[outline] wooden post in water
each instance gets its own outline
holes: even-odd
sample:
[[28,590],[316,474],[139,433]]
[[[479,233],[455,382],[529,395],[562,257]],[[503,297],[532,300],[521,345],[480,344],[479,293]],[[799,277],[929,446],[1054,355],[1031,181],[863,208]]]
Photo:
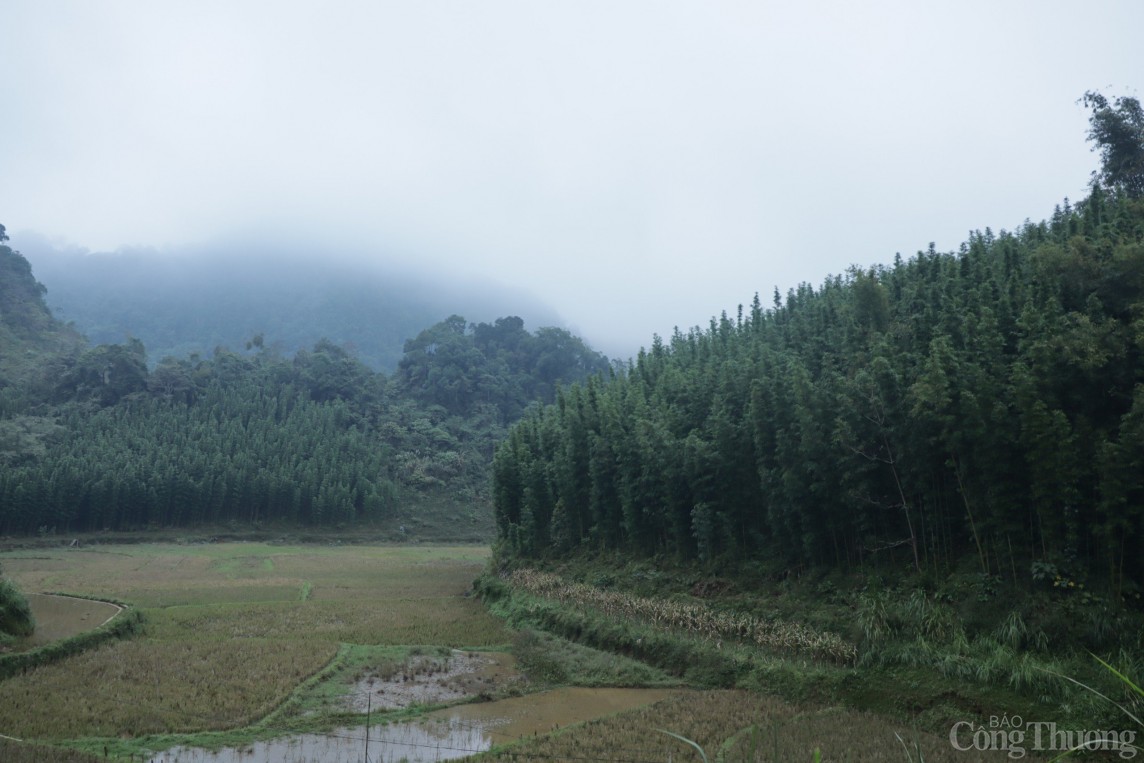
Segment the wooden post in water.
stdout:
[[365,763],[371,763],[369,758],[368,751],[369,741],[370,723],[371,705],[372,691],[367,691],[367,720],[365,728]]

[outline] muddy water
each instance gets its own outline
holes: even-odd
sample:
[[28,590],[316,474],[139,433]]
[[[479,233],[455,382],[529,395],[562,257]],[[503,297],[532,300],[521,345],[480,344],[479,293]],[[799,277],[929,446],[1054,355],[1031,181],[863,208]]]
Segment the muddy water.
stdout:
[[371,706],[374,711],[409,707],[415,704],[443,704],[484,694],[488,695],[523,680],[515,668],[515,659],[511,654],[453,650],[446,661],[427,656],[415,656],[389,680],[382,680],[374,675],[368,675],[352,685],[346,697],[346,708],[365,714]]
[[[675,694],[679,690],[661,689],[608,689],[566,688],[493,702],[462,705],[427,714],[416,721],[372,725],[369,730],[368,755],[371,763],[407,760],[411,763],[459,758],[523,736],[548,732],[556,728],[648,704]],[[214,752],[191,748],[175,748],[152,758],[155,763],[359,763],[367,759],[366,727],[338,729],[324,734],[306,734],[250,744],[240,749],[227,748]]]

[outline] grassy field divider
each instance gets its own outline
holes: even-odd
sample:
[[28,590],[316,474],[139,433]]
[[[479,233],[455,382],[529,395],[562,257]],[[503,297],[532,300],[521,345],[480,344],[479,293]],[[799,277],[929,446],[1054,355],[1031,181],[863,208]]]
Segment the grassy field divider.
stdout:
[[751,644],[776,653],[811,657],[851,666],[858,658],[858,648],[836,634],[818,630],[800,623],[755,617],[748,614],[714,610],[700,602],[685,602],[637,596],[629,593],[602,589],[594,586],[566,581],[559,576],[523,567],[503,577],[510,586],[543,598],[558,600],[561,604],[592,608],[609,617],[621,617],[645,622],[658,629],[668,630],[721,645],[724,640]]
[[111,604],[120,608],[121,611],[94,629],[26,651],[0,655],[0,681],[24,671],[52,663],[88,650],[115,639],[126,638],[139,632],[144,620],[142,612],[128,603],[104,597],[58,592],[51,592],[51,595],[83,599]]
[[346,643],[341,643],[336,653],[328,662],[299,684],[280,702],[259,720],[252,724],[249,728],[256,729],[280,728],[289,725],[283,723],[285,718],[300,707],[303,695],[318,684],[334,677],[345,665],[353,649],[353,645]]
[[532,627],[555,634],[570,641],[631,658],[655,666],[692,684],[709,688],[730,688],[750,672],[753,662],[742,645],[734,644],[719,645],[699,638],[692,638],[621,617],[604,615],[589,607],[575,608],[515,587],[494,575],[485,575],[477,580],[477,591],[492,613],[502,617],[514,628]]

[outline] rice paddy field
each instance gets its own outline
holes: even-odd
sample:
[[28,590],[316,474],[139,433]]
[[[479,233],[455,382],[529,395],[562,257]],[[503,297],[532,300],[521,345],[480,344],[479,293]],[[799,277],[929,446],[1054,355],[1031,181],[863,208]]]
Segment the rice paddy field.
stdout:
[[[652,669],[547,636],[514,634],[469,592],[488,559],[488,548],[336,545],[292,546],[258,543],[132,545],[0,552],[4,572],[29,594],[55,592],[120,600],[138,607],[146,617],[144,632],[131,639],[115,641],[0,682],[0,760],[157,760],[162,749],[234,748],[235,760],[258,761],[243,751],[259,740],[363,724],[362,703],[352,692],[385,681],[416,689],[417,673],[447,671],[451,654],[488,665],[513,665],[509,651],[515,645],[535,666],[547,656],[548,672],[569,685],[590,674],[593,687],[607,686],[609,674],[620,684],[658,686],[647,706],[583,722],[584,715],[554,720],[548,732],[534,730],[523,739],[494,738],[488,756],[524,760],[699,760],[695,750],[657,730],[667,729],[699,741],[714,760],[810,760],[816,748],[828,760],[915,760],[944,761],[1001,760],[1005,753],[956,752],[946,740],[849,709],[798,706],[768,697],[736,691],[696,692]],[[457,701],[492,700],[551,687],[554,681],[497,673],[487,686]],[[435,707],[432,701],[374,711],[371,722],[394,723],[415,720]],[[101,617],[95,610],[71,617],[72,627]],[[32,749],[2,736],[50,746]],[[345,762],[365,760],[354,752]],[[472,684],[489,678],[475,673]]]
[[27,594],[26,597],[38,625],[34,633],[26,639],[26,646],[38,646],[73,636],[104,624],[122,611],[122,607],[106,602],[65,596],[42,594]]
[[92,738],[126,740],[150,735],[238,729],[255,723],[283,705],[301,685],[331,664],[344,646],[434,645],[467,648],[505,648],[512,636],[467,592],[486,559],[487,549],[476,547],[283,546],[243,544],[149,545],[7,552],[0,555],[5,572],[27,593],[55,592],[112,598],[140,606],[147,620],[143,636],[115,642],[0,682],[0,735],[56,743]]

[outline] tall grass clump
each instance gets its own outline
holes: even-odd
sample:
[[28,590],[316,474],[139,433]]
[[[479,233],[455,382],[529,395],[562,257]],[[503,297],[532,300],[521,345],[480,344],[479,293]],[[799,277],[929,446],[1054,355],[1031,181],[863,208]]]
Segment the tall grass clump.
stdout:
[[1068,694],[1068,687],[1049,673],[1060,670],[1059,656],[1049,651],[1045,631],[1031,623],[1020,610],[1010,611],[989,629],[970,636],[949,603],[919,588],[907,594],[894,596],[883,590],[863,591],[856,596],[857,626],[861,634],[863,648],[857,663],[859,667],[899,667],[934,670],[944,678],[993,686],[1004,686],[1044,703],[1054,703]]
[[98,763],[103,759],[94,755],[80,751],[11,740],[0,738],[0,759],[7,763]]
[[[1085,751],[1110,750],[1117,752],[1121,759],[1132,759],[1144,749],[1139,742],[1139,738],[1144,732],[1144,690],[1124,672],[1098,656],[1092,655],[1112,679],[1112,686],[1118,691],[1109,691],[1120,696],[1113,698],[1097,689],[1070,676],[1054,672],[1052,674],[1076,685],[1095,697],[1120,710],[1120,720],[1127,719],[1136,728],[1102,732],[1082,732],[1077,736],[1078,742],[1073,746],[1052,759],[1052,763],[1068,758]],[[1130,658],[1129,662],[1134,666],[1138,664],[1138,658]]]

